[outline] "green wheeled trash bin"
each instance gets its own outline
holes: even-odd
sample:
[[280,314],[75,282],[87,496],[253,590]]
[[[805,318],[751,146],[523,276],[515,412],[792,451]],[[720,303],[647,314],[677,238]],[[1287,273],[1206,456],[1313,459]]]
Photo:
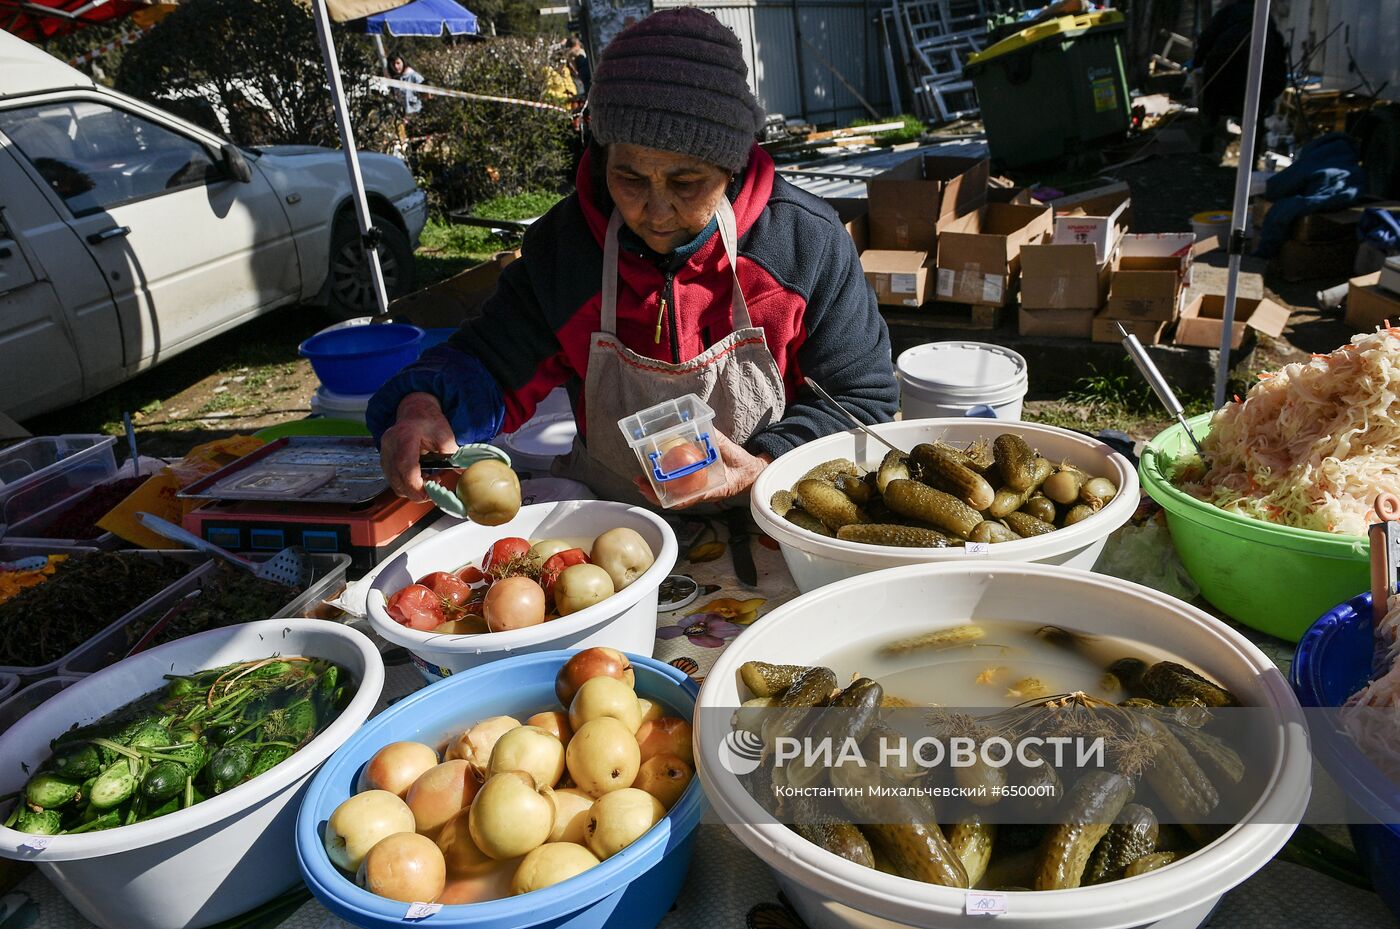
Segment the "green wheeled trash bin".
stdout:
[[1124,136],[1130,125],[1130,102],[1120,41],[1125,28],[1123,15],[1115,10],[1054,18],[1019,31],[967,59],[963,74],[974,83],[992,157],[1011,167],[1051,162],[1084,143]]

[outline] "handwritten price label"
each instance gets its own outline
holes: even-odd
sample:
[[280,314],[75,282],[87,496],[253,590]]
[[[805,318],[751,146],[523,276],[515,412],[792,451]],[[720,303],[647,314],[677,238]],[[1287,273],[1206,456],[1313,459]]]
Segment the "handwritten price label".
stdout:
[[964,552],[968,555],[987,555],[990,551],[990,543],[982,542],[967,542],[964,546]]
[[42,851],[48,848],[51,841],[51,837],[45,836],[34,836],[26,840],[21,847],[30,849],[36,851]]
[[993,916],[1007,914],[1008,898],[1005,892],[991,892],[971,891],[966,894],[965,911],[968,915],[982,915]]
[[443,905],[436,903],[412,903],[409,907],[404,918],[406,920],[421,920],[433,916],[442,910]]

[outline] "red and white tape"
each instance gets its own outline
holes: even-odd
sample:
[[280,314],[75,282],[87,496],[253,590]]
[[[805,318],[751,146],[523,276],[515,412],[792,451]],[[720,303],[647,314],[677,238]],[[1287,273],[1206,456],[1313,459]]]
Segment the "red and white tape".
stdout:
[[411,91],[416,93],[479,101],[493,102],[555,111],[572,116],[571,112],[568,108],[554,104],[497,96],[478,94],[438,87],[431,85],[406,82],[389,78],[375,76],[370,78],[371,84],[381,87]]

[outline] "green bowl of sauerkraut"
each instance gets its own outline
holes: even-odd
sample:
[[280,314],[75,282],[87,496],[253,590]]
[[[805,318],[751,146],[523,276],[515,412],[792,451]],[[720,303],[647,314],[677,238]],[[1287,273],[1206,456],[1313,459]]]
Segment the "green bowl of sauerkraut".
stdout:
[[[1287,526],[1225,508],[1187,492],[1173,482],[1183,468],[1200,467],[1200,460],[1181,426],[1176,424],[1153,438],[1140,458],[1139,473],[1143,488],[1165,510],[1168,526],[1182,563],[1201,590],[1202,596],[1221,612],[1250,627],[1295,642],[1319,616],[1369,587],[1369,551],[1366,537]],[[1209,433],[1212,414],[1204,414],[1187,421],[1198,440]]]

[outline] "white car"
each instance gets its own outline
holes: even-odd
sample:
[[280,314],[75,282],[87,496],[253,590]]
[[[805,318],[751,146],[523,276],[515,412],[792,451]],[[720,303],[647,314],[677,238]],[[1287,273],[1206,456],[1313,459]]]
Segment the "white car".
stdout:
[[[342,318],[374,311],[342,152],[308,145],[244,149],[160,110],[107,88],[8,33],[0,32],[0,408],[19,420],[85,399],[211,337],[277,307],[298,302],[325,305]],[[426,219],[426,198],[402,160],[366,152],[359,158],[376,226],[383,232],[378,250],[391,295],[406,291],[412,282],[412,253]]]

